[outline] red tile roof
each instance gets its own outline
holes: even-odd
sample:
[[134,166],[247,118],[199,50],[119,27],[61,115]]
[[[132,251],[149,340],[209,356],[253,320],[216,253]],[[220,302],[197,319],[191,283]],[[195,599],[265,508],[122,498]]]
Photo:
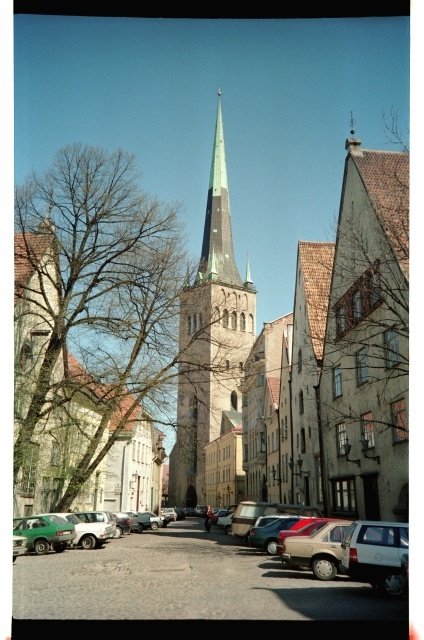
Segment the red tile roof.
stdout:
[[299,241],[298,247],[299,255],[299,261],[302,267],[305,295],[313,349],[317,360],[321,360],[323,356],[324,339],[326,324],[335,247],[335,243],[325,242],[315,242]]
[[280,377],[269,377],[271,376],[267,377],[267,382],[269,389],[272,401],[278,404],[279,400],[280,384]]
[[14,300],[15,304],[24,292],[25,287],[28,283],[35,270],[35,264],[38,263],[52,242],[53,236],[50,234],[24,233],[15,233],[14,238],[14,279],[15,283]]
[[409,153],[399,152],[364,150],[358,153],[352,153],[351,157],[361,176],[369,197],[388,239],[391,244],[396,257],[405,277],[409,280]]

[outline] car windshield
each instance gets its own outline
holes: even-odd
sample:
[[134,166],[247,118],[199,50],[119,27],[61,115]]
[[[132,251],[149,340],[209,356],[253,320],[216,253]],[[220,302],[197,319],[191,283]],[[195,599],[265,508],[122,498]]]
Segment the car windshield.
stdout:
[[82,520],[76,516],[77,515],[71,513],[66,516],[66,520],[71,523],[76,524],[82,523]]

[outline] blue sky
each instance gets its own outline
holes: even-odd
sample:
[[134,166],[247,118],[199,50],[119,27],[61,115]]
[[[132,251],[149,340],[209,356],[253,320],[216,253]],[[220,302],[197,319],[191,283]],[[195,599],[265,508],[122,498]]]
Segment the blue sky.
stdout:
[[383,117],[395,109],[405,142],[409,143],[409,17],[250,20],[246,19],[170,19],[27,15],[14,15],[14,181],[22,184],[31,169],[48,169],[58,148],[79,141],[113,150],[119,147],[134,154],[143,174],[142,188],[165,202],[181,201],[193,258],[200,257],[219,85],[222,91],[222,107],[235,255],[240,273],[244,277],[248,253],[251,275],[257,289],[257,334],[264,324],[292,311],[298,240],[334,241],[334,224],[340,200],[345,155],[345,139],[349,136],[351,111],[356,133],[365,149],[396,149],[385,138]]

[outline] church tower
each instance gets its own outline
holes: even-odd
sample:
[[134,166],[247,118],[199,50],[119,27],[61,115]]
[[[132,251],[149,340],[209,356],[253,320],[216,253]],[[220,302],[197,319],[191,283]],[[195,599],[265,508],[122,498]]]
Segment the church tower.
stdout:
[[238,389],[243,372],[244,363],[255,341],[256,321],[256,291],[250,276],[250,267],[247,261],[245,281],[240,276],[234,256],[221,105],[221,91],[218,89],[218,105],[202,247],[197,276],[192,283],[188,283],[180,297],[180,317],[179,340],[180,350],[185,350],[184,365],[180,365],[178,385],[177,430],[176,442],[170,456],[169,481],[169,498],[172,504],[191,506],[205,504],[208,479],[205,475],[205,445],[221,435],[222,415],[224,411],[240,412],[241,423],[241,395]]

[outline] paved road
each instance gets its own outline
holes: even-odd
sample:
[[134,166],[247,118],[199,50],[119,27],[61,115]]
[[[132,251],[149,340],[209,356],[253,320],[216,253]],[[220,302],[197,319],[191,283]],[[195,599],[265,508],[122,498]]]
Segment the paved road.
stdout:
[[193,518],[171,524],[165,529],[154,532],[134,533],[109,542],[100,550],[71,549],[62,554],[51,553],[41,557],[31,555],[17,559],[13,568],[13,611],[14,629],[13,640],[19,639],[20,620],[46,621],[133,620],[205,620],[320,621],[385,622],[396,635],[397,640],[408,637],[408,600],[390,601],[380,597],[367,585],[352,582],[343,575],[328,583],[315,580],[311,572],[284,569],[281,560],[253,550],[213,526],[210,535],[203,531],[203,520]]

